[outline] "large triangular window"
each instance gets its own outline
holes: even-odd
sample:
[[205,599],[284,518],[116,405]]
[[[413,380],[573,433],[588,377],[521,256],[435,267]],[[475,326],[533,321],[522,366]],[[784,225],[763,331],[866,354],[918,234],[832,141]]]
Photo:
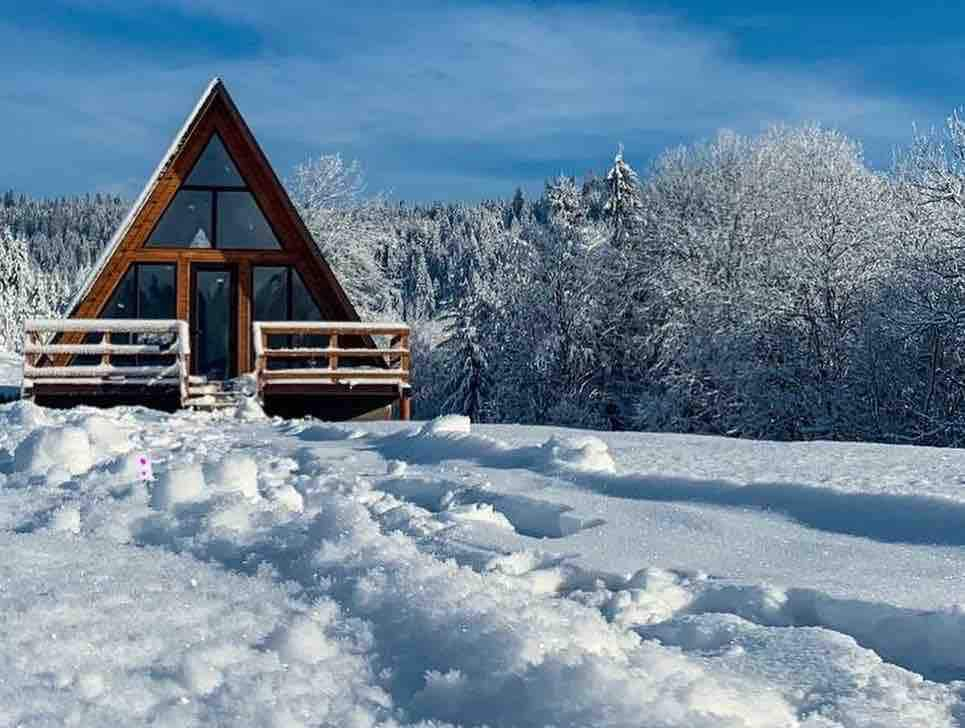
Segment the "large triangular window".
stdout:
[[245,183],[225,147],[219,135],[215,133],[202,153],[186,181],[186,185],[195,186],[220,187],[244,187]]
[[147,242],[148,247],[246,249],[253,250],[277,250],[281,247],[272,228],[237,168],[219,135],[214,133],[185,181],[153,230]]

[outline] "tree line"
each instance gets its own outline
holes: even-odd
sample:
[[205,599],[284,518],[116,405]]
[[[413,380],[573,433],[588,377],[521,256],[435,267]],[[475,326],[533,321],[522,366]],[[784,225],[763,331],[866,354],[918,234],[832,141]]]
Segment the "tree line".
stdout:
[[[914,137],[886,173],[870,169],[854,139],[818,126],[776,127],[754,137],[721,132],[713,141],[668,150],[639,175],[620,152],[606,174],[551,179],[533,200],[523,194],[477,203],[404,204],[366,193],[361,167],[336,155],[316,157],[297,167],[287,182],[292,197],[349,294],[366,318],[403,318],[415,327],[416,416],[458,412],[484,422],[512,422],[713,434],[774,439],[828,439],[958,445],[965,441],[965,265],[960,256],[965,228],[965,122],[955,113],[943,128]],[[98,196],[48,201],[7,194],[0,218],[0,347],[16,348],[23,316],[60,310],[126,210],[123,201]]]

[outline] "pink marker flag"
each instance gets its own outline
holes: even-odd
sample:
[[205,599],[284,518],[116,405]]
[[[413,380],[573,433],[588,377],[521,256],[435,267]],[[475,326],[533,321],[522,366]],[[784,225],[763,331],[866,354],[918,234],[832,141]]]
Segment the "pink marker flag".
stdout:
[[137,461],[137,466],[139,478],[143,481],[152,481],[154,477],[151,459],[147,453],[139,453],[136,455]]

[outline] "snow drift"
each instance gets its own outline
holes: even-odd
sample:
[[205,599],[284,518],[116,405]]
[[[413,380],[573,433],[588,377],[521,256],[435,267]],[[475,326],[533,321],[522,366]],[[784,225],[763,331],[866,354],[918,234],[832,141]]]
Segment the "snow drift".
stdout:
[[[478,429],[460,417],[413,427],[399,424],[348,425],[237,419],[232,414],[164,415],[136,409],[54,412],[18,404],[0,407],[4,475],[0,489],[0,611],[0,711],[11,724],[157,725],[402,725],[811,726],[951,726],[962,713],[957,678],[965,673],[965,626],[955,600],[927,607],[869,600],[858,582],[847,597],[815,588],[813,573],[798,569],[799,585],[778,586],[720,576],[728,555],[713,545],[733,519],[757,524],[760,534],[730,544],[752,562],[771,529],[789,544],[805,537],[806,527],[772,513],[624,497],[620,484],[643,473],[626,472],[624,463],[656,450],[644,435],[632,440],[633,457],[619,437],[523,428]],[[883,554],[914,547],[918,566],[947,554],[940,549],[869,542],[861,546]],[[674,568],[651,550],[656,542],[677,549],[678,558],[703,560],[707,570]],[[155,478],[140,477],[139,453],[149,454]],[[823,533],[825,546],[857,537]],[[622,574],[618,564],[634,560],[637,568]]]

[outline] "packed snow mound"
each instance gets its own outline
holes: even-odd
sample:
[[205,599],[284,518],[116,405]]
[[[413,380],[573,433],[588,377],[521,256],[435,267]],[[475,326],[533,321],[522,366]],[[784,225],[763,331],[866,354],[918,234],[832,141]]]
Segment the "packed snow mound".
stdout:
[[299,424],[292,428],[291,432],[307,442],[319,442],[336,441],[357,438],[365,434],[360,430],[341,425],[322,423],[314,423],[307,425]]
[[597,437],[586,436],[575,438],[563,438],[553,437],[542,446],[547,467],[569,468],[578,471],[593,473],[613,473],[617,470],[607,445]]
[[430,435],[465,434],[467,435],[471,433],[471,421],[469,417],[458,415],[444,415],[426,423],[420,431],[420,435]]
[[539,468],[553,472],[561,470],[590,473],[611,474],[616,473],[616,466],[606,443],[592,435],[574,436],[554,435],[539,446],[514,446],[502,440],[473,430],[469,418],[457,415],[446,415],[426,423],[414,434],[386,437],[375,445],[386,457],[405,462],[431,463],[449,459],[466,459],[476,461],[483,465],[501,468]]
[[461,505],[453,505],[440,512],[439,516],[443,521],[452,522],[465,522],[469,521],[487,524],[499,528],[513,530],[513,524],[504,514],[496,511],[491,504],[481,503],[472,503]]
[[31,475],[44,475],[53,470],[70,476],[82,474],[91,468],[95,461],[95,454],[88,433],[82,428],[70,426],[50,426],[34,430],[15,447],[13,464],[15,471]]
[[22,406],[10,406],[5,413],[14,429],[21,430],[27,434],[16,444],[13,453],[12,470],[16,473],[33,476],[44,475],[62,482],[86,472],[99,462],[131,449],[129,429],[100,416],[84,416],[74,419],[73,424],[53,423],[43,411],[31,404]]
[[29,400],[19,400],[8,404],[0,405],[0,419],[6,427],[21,427],[36,428],[49,422],[46,411]]
[[80,533],[81,525],[81,515],[79,509],[73,506],[65,506],[55,511],[51,519],[50,526],[51,530],[74,534],[76,535]]
[[212,483],[214,492],[231,493],[238,493],[249,499],[259,499],[258,474],[258,466],[256,461],[250,456],[238,453],[230,453],[216,463],[209,463],[206,468],[206,481]]
[[130,451],[131,447],[130,437],[132,433],[129,428],[103,416],[97,414],[82,418],[78,424],[87,434],[93,449],[101,456],[105,453],[110,454],[121,454]]
[[242,396],[239,400],[235,409],[235,418],[239,420],[251,422],[266,419],[267,416],[264,410],[255,397],[249,396]]
[[151,491],[151,506],[160,510],[170,509],[183,504],[202,501],[206,494],[206,486],[202,468],[196,464],[185,464],[168,469],[161,474]]
[[301,512],[304,508],[304,498],[300,492],[291,484],[285,484],[272,488],[269,492],[269,498],[275,503],[282,507],[294,512]]
[[270,636],[267,644],[269,648],[275,651],[285,664],[302,663],[310,665],[336,656],[339,651],[339,646],[324,633],[334,620],[336,614],[330,611],[316,609],[310,614],[298,615]]

